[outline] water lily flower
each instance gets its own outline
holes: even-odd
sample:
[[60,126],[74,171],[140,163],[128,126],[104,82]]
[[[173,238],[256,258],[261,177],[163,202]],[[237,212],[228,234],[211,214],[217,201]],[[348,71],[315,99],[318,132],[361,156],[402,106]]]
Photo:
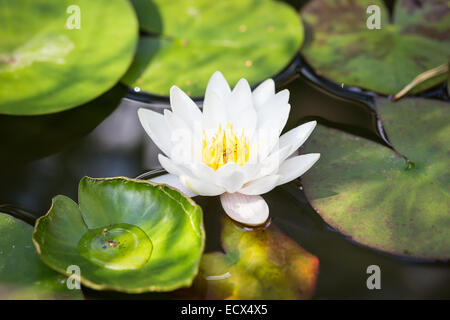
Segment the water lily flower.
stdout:
[[172,111],[166,109],[163,114],[142,108],[138,110],[139,119],[146,132],[165,155],[159,154],[158,158],[161,166],[169,173],[151,180],[160,183],[164,183],[176,188],[190,197],[198,195],[207,196],[220,196],[222,205],[226,213],[233,219],[244,224],[254,226],[262,224],[267,220],[269,213],[268,205],[260,195],[268,192],[277,186],[296,179],[308,170],[321,156],[317,153],[292,156],[310,135],[317,124],[315,120],[301,125],[280,136],[290,113],[289,93],[286,89],[276,93],[274,80],[269,79],[260,84],[253,92],[245,79],[240,79],[232,91],[221,72],[215,72],[210,79],[206,89],[202,112],[193,100],[178,87],[173,86],[170,91],[170,103]]

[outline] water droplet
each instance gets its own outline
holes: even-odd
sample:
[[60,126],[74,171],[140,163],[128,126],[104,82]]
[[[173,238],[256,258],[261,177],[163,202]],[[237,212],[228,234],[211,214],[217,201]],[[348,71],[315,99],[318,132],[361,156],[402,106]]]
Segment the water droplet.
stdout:
[[125,224],[118,224],[90,230],[83,235],[78,244],[78,249],[81,256],[99,266],[115,270],[128,270],[137,269],[143,266],[149,259],[153,248],[151,240],[143,230],[136,226]]

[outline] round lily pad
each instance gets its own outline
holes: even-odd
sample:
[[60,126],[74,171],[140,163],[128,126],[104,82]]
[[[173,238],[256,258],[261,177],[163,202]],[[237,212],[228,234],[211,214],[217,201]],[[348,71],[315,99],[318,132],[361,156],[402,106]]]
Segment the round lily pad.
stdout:
[[182,297],[190,298],[223,299],[307,299],[311,298],[314,292],[318,273],[319,262],[318,258],[306,251],[272,224],[266,228],[250,230],[236,224],[231,219],[223,218],[222,243],[225,253],[219,252],[208,253],[203,256],[199,274],[192,287],[180,293]]
[[[305,45],[302,51],[308,61],[318,72],[335,81],[350,86],[356,86],[384,94],[394,94],[398,92],[420,74],[426,71],[448,62],[450,55],[450,14],[447,0],[422,1],[408,0],[395,1],[392,19],[382,0],[357,0],[351,1],[315,0],[308,3],[301,11],[307,29],[311,34],[311,41]],[[446,75],[442,75],[417,86],[412,92],[422,91],[444,81]],[[375,6],[379,7],[380,19],[380,29],[369,29],[366,22],[370,25],[375,21],[371,16],[377,13]]]
[[238,0],[220,1],[198,0],[189,1],[181,0],[168,1],[164,0],[131,0],[135,5],[141,28],[148,33],[140,38],[136,59],[122,81],[126,84],[159,95],[168,96],[171,85],[176,85],[193,97],[203,96],[209,78],[217,70],[222,71],[233,86],[241,78],[246,78],[252,86],[281,71],[293,58],[299,49],[303,39],[303,29],[298,13],[287,4],[271,0]]
[[80,289],[69,289],[66,282],[68,278],[50,269],[41,261],[32,244],[32,232],[33,228],[27,224],[6,214],[0,213],[0,300],[9,299],[83,299],[83,295]]
[[52,113],[78,106],[95,98],[114,86],[127,70],[132,61],[136,48],[138,32],[136,15],[128,0],[18,0],[0,2],[0,36],[1,40],[0,45],[0,113],[20,115],[30,115]]
[[34,243],[44,262],[57,271],[64,273],[68,265],[76,265],[80,267],[82,284],[100,290],[113,290],[131,293],[138,293],[150,291],[169,291],[190,285],[197,272],[204,245],[202,209],[190,199],[173,189],[146,181],[119,177],[115,178],[95,179],[86,177],[81,180],[79,188],[79,205],[63,195],[55,197],[51,208],[47,214],[38,220],[33,236]]
[[359,243],[397,255],[415,258],[446,260],[450,258],[450,175],[448,169],[450,165],[449,155],[450,135],[450,108],[448,103],[432,100],[410,98],[394,103],[386,99],[377,99],[377,109],[389,139],[396,151],[371,141],[333,129],[319,126],[305,145],[305,151],[314,150],[321,153],[321,159],[315,167],[302,177],[305,192],[312,205],[327,223]]

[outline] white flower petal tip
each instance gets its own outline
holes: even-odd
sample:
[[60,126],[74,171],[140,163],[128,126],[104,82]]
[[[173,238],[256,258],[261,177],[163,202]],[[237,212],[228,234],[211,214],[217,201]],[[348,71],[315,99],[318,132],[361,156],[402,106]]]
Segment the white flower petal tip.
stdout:
[[264,104],[268,99],[274,95],[275,95],[275,83],[273,79],[267,79],[258,86],[253,92],[253,97],[256,107],[258,107]]
[[214,92],[218,95],[220,99],[224,99],[231,91],[231,89],[228,83],[223,75],[220,71],[216,71],[210,78],[208,83],[207,86],[205,94],[205,101],[207,96],[213,92]]
[[155,183],[168,185],[168,186],[178,190],[179,191],[185,195],[189,197],[193,197],[197,196],[197,194],[186,188],[180,181],[178,177],[178,176],[171,174],[166,174],[158,176],[148,179],[150,181]]
[[290,158],[283,162],[280,166],[277,174],[281,176],[278,182],[278,186],[289,182],[301,176],[307,171],[318,161],[320,157],[320,153],[311,153],[309,154],[305,154],[297,156]]
[[170,129],[167,124],[163,115],[154,111],[144,108],[139,108],[137,112],[139,120],[142,126],[146,132],[157,146],[166,154],[170,154],[171,147],[170,134]]
[[311,133],[313,131],[317,124],[317,121],[315,120],[313,121],[311,121],[303,124],[304,127],[306,132]]
[[245,225],[253,227],[263,225],[267,220],[269,216],[269,209],[265,200],[260,195],[246,195],[238,193],[225,193],[220,196],[221,203],[224,210],[230,218]]

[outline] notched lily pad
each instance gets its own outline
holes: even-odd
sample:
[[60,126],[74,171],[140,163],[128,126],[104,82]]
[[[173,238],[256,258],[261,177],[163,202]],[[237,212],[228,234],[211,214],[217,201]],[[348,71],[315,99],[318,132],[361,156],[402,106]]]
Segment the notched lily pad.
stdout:
[[114,290],[131,293],[137,293],[151,291],[169,291],[190,285],[197,272],[204,245],[203,221],[201,208],[190,199],[175,190],[163,185],[158,185],[151,182],[120,177],[116,178],[96,179],[86,177],[81,180],[79,188],[79,206],[68,197],[58,196],[54,198],[52,207],[46,215],[38,220],[33,236],[34,243],[44,262],[57,271],[64,273],[68,265],[79,265],[81,272],[81,282],[88,287],[101,290]]
[[[403,0],[396,1],[391,22],[389,22],[389,14],[382,0],[356,0],[350,1],[316,0],[308,3],[301,12],[307,28],[311,33],[311,41],[302,50],[307,59],[316,70],[325,76],[339,83],[343,83],[347,86],[356,86],[384,94],[394,94],[398,92],[418,75],[426,71],[448,62],[450,55],[450,9],[446,0],[425,1]],[[370,15],[366,11],[371,4],[380,7],[380,29],[368,29],[366,22]],[[422,91],[444,81],[445,75],[429,80],[413,89],[412,93]]]
[[298,13],[287,4],[270,0],[236,0],[220,1],[198,0],[189,1],[181,0],[168,1],[164,0],[132,0],[138,14],[140,27],[149,34],[140,38],[136,59],[123,79],[124,83],[132,87],[136,87],[154,94],[168,96],[171,85],[176,85],[193,97],[202,97],[211,74],[220,69],[233,86],[241,78],[245,78],[254,85],[280,72],[296,54],[303,39],[303,29]]
[[377,109],[390,141],[398,152],[374,142],[333,129],[319,126],[305,145],[305,151],[314,150],[322,155],[318,164],[302,177],[305,193],[313,206],[326,222],[359,243],[397,255],[416,258],[446,260],[450,258],[450,175],[448,169],[450,165],[450,120],[449,105],[443,102],[416,98],[408,98],[395,103],[383,98],[377,100]]
[[138,34],[137,19],[131,4],[126,0],[61,0],[57,1],[37,0],[0,1],[0,36],[2,40],[0,44],[0,113],[19,115],[29,115],[53,113],[83,104],[101,95],[116,84],[131,64],[136,48]]
[[228,218],[223,218],[222,243],[225,253],[217,252],[208,253],[203,256],[199,274],[196,279],[193,286],[180,294],[184,298],[228,299],[309,299],[313,296],[318,273],[319,261],[315,256],[307,252],[273,225],[265,229],[249,230],[237,225]]
[[0,299],[67,299],[83,299],[83,295],[79,289],[74,289],[70,290],[67,286],[66,281],[68,278],[48,268],[40,259],[33,246],[31,237],[33,228],[27,224],[6,214],[0,213]]

